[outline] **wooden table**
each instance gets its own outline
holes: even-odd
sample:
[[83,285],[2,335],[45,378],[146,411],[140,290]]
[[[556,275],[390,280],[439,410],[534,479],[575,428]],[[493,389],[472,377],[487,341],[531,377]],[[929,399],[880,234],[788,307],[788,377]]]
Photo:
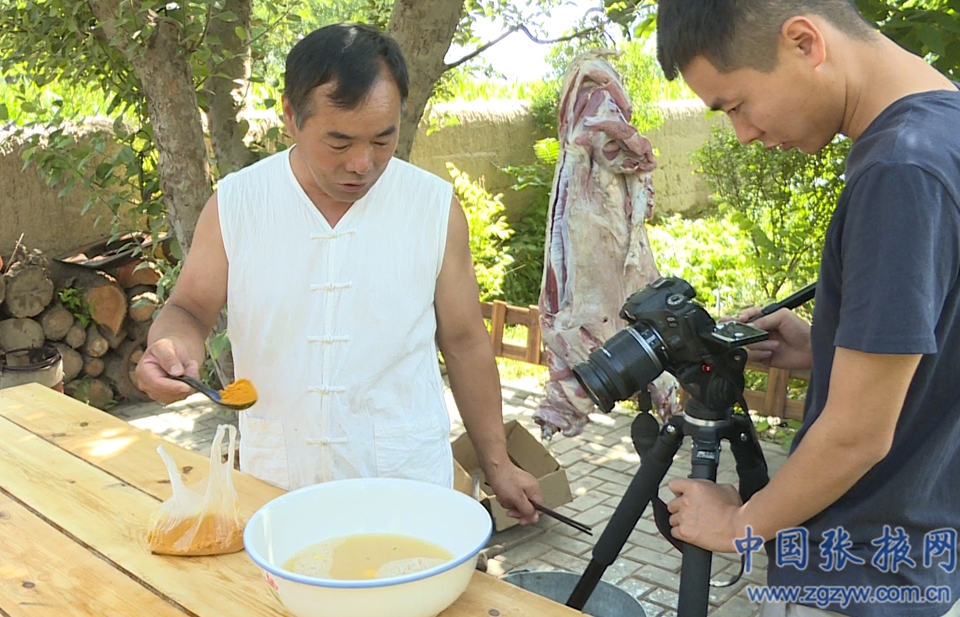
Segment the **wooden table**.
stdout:
[[[243,552],[215,557],[173,557],[152,555],[145,542],[147,522],[157,505],[171,495],[167,473],[156,450],[160,443],[181,467],[187,484],[208,473],[209,459],[40,385],[29,384],[0,391],[0,616],[116,616],[159,617],[188,615],[203,617],[288,615],[270,594],[257,566]],[[570,617],[582,614],[478,571],[464,594],[440,617],[517,617],[521,616]],[[234,478],[245,518],[283,491],[238,471]]]

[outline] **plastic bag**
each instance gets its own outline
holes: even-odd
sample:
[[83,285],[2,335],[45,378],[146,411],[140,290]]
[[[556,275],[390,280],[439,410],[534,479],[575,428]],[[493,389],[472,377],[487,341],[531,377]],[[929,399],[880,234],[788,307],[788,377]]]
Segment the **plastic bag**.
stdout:
[[[170,456],[158,445],[158,451],[166,466],[173,491],[171,498],[162,503],[149,520],[148,543],[153,553],[173,555],[211,555],[235,552],[243,548],[242,538],[244,523],[241,517],[239,500],[232,481],[232,473],[237,431],[233,425],[219,425],[213,441],[210,456],[210,473],[204,490],[202,481],[196,485],[196,491],[186,487],[181,479],[180,469]],[[223,463],[221,452],[223,436],[229,432],[227,461]]]

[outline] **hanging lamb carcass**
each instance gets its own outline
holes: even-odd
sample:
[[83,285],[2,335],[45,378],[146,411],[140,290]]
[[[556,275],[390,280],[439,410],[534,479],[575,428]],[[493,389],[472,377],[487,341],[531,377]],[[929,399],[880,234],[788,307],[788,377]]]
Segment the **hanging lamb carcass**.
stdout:
[[[542,335],[546,349],[550,374],[545,396],[534,416],[547,439],[558,431],[569,437],[581,432],[595,406],[574,376],[571,367],[587,360],[589,353],[627,325],[618,316],[626,297],[660,276],[646,235],[646,222],[653,210],[652,172],[656,165],[650,142],[630,124],[632,108],[617,73],[605,58],[616,52],[594,49],[578,56],[566,70],[559,106],[559,156],[555,172],[548,216],[544,270],[539,306]],[[678,384],[672,376],[665,372],[649,386],[652,402],[662,420],[678,410]]]

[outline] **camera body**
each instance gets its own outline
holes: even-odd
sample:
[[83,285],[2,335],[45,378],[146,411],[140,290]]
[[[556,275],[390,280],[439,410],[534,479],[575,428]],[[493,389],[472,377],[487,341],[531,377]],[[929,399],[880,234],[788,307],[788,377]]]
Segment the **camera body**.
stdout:
[[629,325],[592,352],[586,362],[576,365],[573,369],[575,376],[596,404],[605,412],[609,412],[617,401],[624,400],[642,390],[665,370],[674,375],[689,395],[710,409],[725,410],[743,399],[744,380],[743,371],[747,357],[743,346],[768,338],[766,332],[738,322],[728,322],[718,326],[706,310],[695,301],[696,293],[692,286],[681,278],[662,277],[629,296],[619,314]]

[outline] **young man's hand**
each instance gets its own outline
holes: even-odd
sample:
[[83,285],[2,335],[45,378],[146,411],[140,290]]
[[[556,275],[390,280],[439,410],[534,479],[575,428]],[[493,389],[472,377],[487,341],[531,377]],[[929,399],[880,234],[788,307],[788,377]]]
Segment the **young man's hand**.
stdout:
[[[768,315],[757,318],[750,325],[769,332],[770,336],[767,340],[747,346],[749,361],[775,368],[804,370],[812,368],[812,356],[810,334],[810,324],[787,309],[781,309]],[[761,312],[761,307],[751,307],[740,314],[738,320],[744,322]]]
[[671,515],[669,520],[674,538],[695,545],[712,552],[735,552],[735,540],[745,536],[745,530],[739,528],[738,517],[742,503],[736,488],[728,484],[719,485],[707,480],[691,479],[673,479],[667,486],[677,496],[666,505]]

